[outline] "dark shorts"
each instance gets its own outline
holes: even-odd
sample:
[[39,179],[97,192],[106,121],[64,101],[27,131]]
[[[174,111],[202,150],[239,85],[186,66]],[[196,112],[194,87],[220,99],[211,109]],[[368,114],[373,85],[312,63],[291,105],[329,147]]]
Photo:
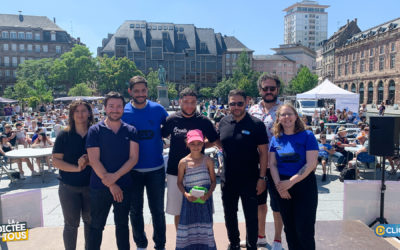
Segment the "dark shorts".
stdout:
[[328,161],[328,158],[323,156],[318,156],[318,161],[320,164],[322,160]]
[[258,204],[258,205],[262,205],[267,203],[267,200],[268,194],[269,192],[270,198],[270,203],[271,209],[275,212],[279,212],[279,196],[278,192],[277,192],[269,169],[267,169],[267,175],[266,175],[268,179],[267,184],[266,190],[264,192],[257,196]]

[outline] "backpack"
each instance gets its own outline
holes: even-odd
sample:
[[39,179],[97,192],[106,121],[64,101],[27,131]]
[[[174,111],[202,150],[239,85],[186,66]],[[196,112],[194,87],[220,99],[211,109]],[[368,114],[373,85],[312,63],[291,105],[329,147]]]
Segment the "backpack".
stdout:
[[344,180],[355,180],[356,175],[355,174],[355,169],[353,168],[347,168],[347,167],[343,169],[340,174],[339,180],[342,182],[344,182]]

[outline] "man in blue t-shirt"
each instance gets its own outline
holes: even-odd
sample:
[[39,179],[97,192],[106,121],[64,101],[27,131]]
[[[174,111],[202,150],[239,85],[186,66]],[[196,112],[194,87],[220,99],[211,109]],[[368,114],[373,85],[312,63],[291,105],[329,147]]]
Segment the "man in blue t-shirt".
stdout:
[[319,149],[318,156],[318,160],[321,164],[323,169],[322,181],[326,181],[326,164],[330,155],[334,153],[335,151],[329,143],[327,143],[326,138],[326,134],[322,134],[321,133],[320,138],[321,143],[318,144]]
[[130,85],[128,91],[133,100],[125,105],[124,113],[122,120],[127,123],[134,126],[138,130],[139,156],[139,160],[137,164],[131,172],[131,176],[133,181],[131,200],[132,200],[130,212],[131,223],[133,231],[133,237],[138,249],[147,248],[148,242],[144,229],[143,208],[143,202],[144,188],[146,188],[147,197],[152,217],[154,233],[155,249],[164,249],[166,241],[166,228],[164,208],[165,172],[163,154],[163,146],[161,134],[161,127],[164,123],[168,114],[164,108],[158,103],[147,100],[148,92],[147,82],[145,78],[141,76],[134,76],[129,80]]
[[102,235],[111,206],[113,206],[116,235],[118,249],[129,249],[129,216],[132,180],[129,173],[136,164],[138,160],[138,156],[139,146],[137,142],[137,133],[134,127],[121,121],[124,107],[124,99],[118,92],[111,92],[106,95],[105,102],[105,110],[107,117],[105,120],[90,127],[87,137],[86,146],[90,163],[93,169],[90,181],[90,189],[91,223],[89,239],[89,250],[99,250],[101,245]]

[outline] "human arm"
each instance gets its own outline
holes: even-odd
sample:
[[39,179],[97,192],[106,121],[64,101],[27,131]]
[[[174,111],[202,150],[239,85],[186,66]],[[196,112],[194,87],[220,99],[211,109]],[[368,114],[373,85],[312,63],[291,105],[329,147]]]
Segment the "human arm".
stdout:
[[178,188],[182,193],[188,201],[192,202],[196,200],[197,198],[191,195],[190,193],[186,192],[186,191],[183,185],[183,180],[186,168],[186,162],[183,158],[179,163],[178,165],[178,169],[177,184]]
[[206,163],[208,171],[209,171],[210,179],[211,184],[209,189],[207,193],[200,197],[201,199],[205,201],[209,199],[210,198],[212,194],[215,189],[216,185],[216,179],[214,169],[214,163],[212,159],[208,157],[207,158]]
[[[261,177],[265,177],[266,175],[268,160],[268,144],[262,144],[257,146],[259,155],[260,174],[258,175]],[[265,190],[266,186],[266,181],[262,179],[258,179],[257,184],[257,195],[259,195]]]
[[85,169],[89,162],[87,154],[82,155],[79,159],[78,161],[78,165],[73,164],[65,162],[63,159],[64,154],[62,153],[53,153],[52,155],[53,165],[57,168],[64,171],[69,172],[80,172]]
[[[278,173],[277,164],[275,153],[276,152],[269,152],[268,160],[269,160],[268,166],[269,166],[272,178],[275,185],[277,187],[280,182],[279,171]],[[281,191],[277,190],[282,199],[290,199],[291,197],[288,191],[287,190]]]
[[103,174],[102,183],[107,186],[109,187],[114,183],[120,178],[127,173],[136,165],[138,161],[139,149],[139,144],[136,142],[131,140],[130,143],[130,152],[128,160],[124,163],[120,169],[113,173],[109,173],[107,172]]

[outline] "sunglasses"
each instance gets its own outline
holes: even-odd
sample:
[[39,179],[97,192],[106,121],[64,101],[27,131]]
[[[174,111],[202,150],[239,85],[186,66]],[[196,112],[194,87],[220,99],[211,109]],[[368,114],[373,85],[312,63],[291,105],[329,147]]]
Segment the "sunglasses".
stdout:
[[267,92],[269,89],[269,91],[274,92],[277,88],[278,87],[271,86],[268,86],[261,88],[264,92]]
[[240,107],[244,106],[244,102],[233,102],[229,103],[230,108],[231,107],[236,106]]

